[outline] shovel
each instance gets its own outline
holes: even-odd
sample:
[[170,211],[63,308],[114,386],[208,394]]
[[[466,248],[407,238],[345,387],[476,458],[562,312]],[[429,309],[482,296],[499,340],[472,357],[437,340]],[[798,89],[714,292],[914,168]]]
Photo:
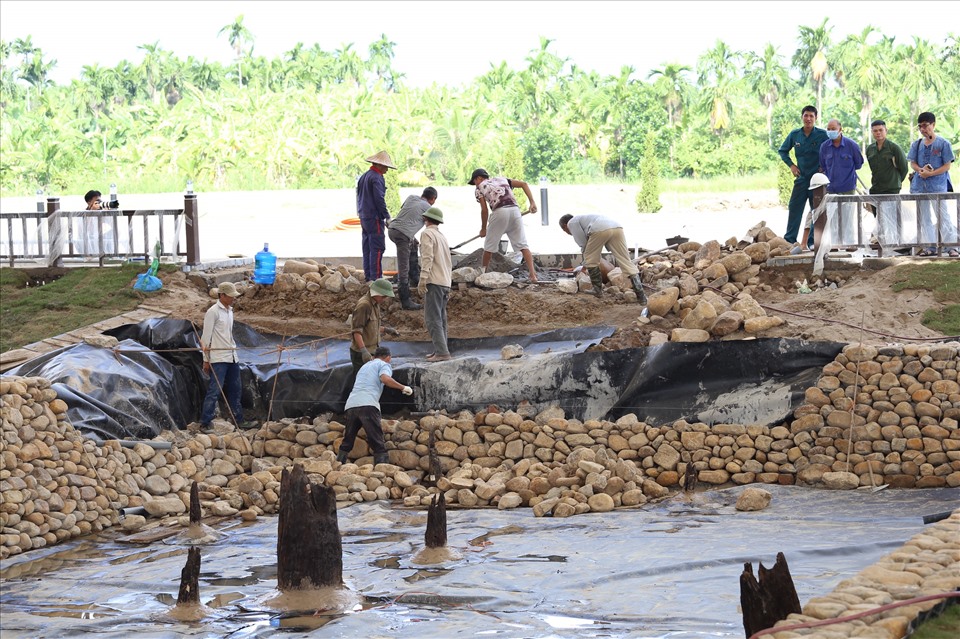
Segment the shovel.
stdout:
[[[453,251],[481,237],[479,234],[478,234],[465,241],[450,248],[450,250]],[[528,210],[522,212],[521,215],[522,216],[529,214],[532,211]]]

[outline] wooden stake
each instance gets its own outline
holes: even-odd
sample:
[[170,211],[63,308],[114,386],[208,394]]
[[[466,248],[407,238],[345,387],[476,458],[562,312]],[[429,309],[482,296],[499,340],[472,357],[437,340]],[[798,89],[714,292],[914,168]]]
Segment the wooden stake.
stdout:
[[332,488],[309,482],[302,466],[296,463],[291,470],[284,469],[281,478],[277,548],[278,564],[278,586],[281,591],[309,589],[332,586],[342,586],[342,544],[337,518],[335,493]]
[[437,548],[446,546],[447,540],[447,531],[445,497],[443,493],[439,492],[434,497],[428,509],[426,533],[425,534],[425,544],[427,548]]
[[199,604],[199,578],[201,562],[201,555],[199,547],[194,546],[189,549],[187,561],[181,573],[181,581],[177,600],[177,604]]
[[198,485],[196,481],[193,481],[190,493],[190,499],[189,520],[191,525],[200,523],[201,517],[201,509]]
[[745,635],[748,639],[755,633],[772,627],[779,621],[787,618],[788,614],[801,612],[800,603],[784,556],[782,552],[777,554],[775,566],[768,570],[760,563],[758,568],[759,582],[754,576],[750,563],[745,563],[743,572],[740,577],[741,605]]

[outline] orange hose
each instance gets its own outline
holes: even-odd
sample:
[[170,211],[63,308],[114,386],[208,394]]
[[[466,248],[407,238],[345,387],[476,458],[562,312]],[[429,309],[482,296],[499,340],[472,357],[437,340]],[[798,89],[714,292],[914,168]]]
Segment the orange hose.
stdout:
[[336,230],[358,230],[361,226],[361,222],[359,218],[353,217],[355,218],[348,218],[340,221],[336,226]]

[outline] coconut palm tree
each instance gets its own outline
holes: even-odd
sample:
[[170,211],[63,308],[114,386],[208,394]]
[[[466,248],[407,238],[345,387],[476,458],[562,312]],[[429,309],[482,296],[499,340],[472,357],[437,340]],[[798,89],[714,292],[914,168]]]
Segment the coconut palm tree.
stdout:
[[717,40],[713,48],[701,55],[697,62],[698,83],[702,88],[701,106],[707,110],[712,130],[722,137],[724,131],[730,127],[732,105],[731,98],[736,81],[737,63],[742,54],[731,49],[722,40]]
[[751,88],[760,99],[766,108],[767,117],[768,145],[773,149],[772,126],[772,119],[773,109],[780,95],[789,84],[789,77],[786,70],[782,64],[782,57],[770,42],[765,47],[762,56],[752,52],[746,54],[745,76]]
[[242,61],[245,45],[252,45],[254,40],[252,33],[243,24],[244,17],[241,13],[232,23],[222,27],[218,33],[218,37],[226,32],[229,44],[233,48],[236,57],[238,76],[238,86],[243,86]]
[[369,54],[368,67],[384,85],[388,92],[396,90],[395,79],[392,69],[392,61],[394,57],[394,48],[397,44],[389,40],[385,34],[381,34],[380,39],[374,42],[369,45]]
[[860,121],[862,136],[862,149],[864,153],[869,142],[870,116],[874,106],[874,97],[885,89],[888,76],[888,64],[880,44],[871,42],[871,36],[878,31],[868,24],[860,33],[847,36],[836,48],[835,56],[838,79],[849,93],[858,94],[860,101]]
[[799,71],[804,82],[809,78],[816,89],[818,113],[822,113],[822,105],[823,83],[829,67],[827,53],[830,46],[830,32],[833,27],[827,27],[828,18],[824,18],[820,26],[816,28],[804,26],[799,26],[799,45],[793,56],[792,64]]
[[663,100],[668,116],[669,127],[673,127],[679,125],[682,114],[685,96],[689,92],[690,85],[686,78],[685,74],[691,71],[691,67],[677,63],[668,63],[661,68],[652,70],[648,75],[648,79],[656,78],[654,85]]

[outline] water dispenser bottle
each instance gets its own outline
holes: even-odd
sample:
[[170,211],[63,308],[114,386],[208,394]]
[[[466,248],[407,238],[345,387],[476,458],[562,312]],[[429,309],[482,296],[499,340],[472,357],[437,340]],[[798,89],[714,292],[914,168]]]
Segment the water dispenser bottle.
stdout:
[[256,284],[273,285],[276,275],[276,255],[270,252],[266,242],[262,251],[257,253],[255,257],[255,266],[253,280]]

